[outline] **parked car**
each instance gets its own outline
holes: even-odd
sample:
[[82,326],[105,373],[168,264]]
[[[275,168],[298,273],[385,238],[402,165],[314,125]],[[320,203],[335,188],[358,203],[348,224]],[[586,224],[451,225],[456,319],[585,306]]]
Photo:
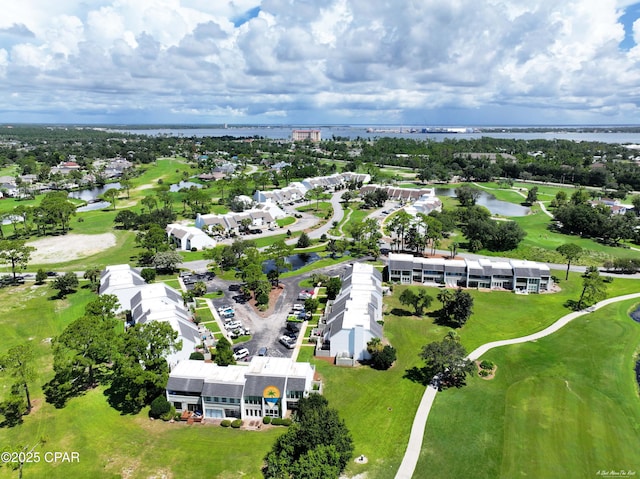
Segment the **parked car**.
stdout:
[[295,341],[294,341],[288,336],[281,336],[279,340],[280,343],[289,349],[293,349],[295,346]]
[[234,354],[234,358],[236,361],[241,360],[249,356],[249,352],[247,348],[242,348]]
[[305,310],[304,305],[300,304],[294,304],[293,306],[293,310],[296,311],[303,311]]
[[260,356],[266,356],[268,351],[268,348],[266,347],[261,347],[258,351],[257,355]]
[[226,323],[225,322],[225,327],[227,330],[231,330],[236,329],[241,327],[243,325],[238,321],[231,321]]

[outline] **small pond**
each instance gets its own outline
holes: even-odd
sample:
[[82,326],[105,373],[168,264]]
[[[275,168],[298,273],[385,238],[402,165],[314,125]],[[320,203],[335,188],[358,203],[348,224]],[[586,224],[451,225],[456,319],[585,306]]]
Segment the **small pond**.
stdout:
[[[484,191],[480,190],[480,195],[476,203],[477,204],[486,207],[492,215],[511,216],[527,216],[530,212],[530,208],[516,204],[496,199],[493,195]],[[456,197],[454,188],[436,188],[434,193],[438,196]]]
[[73,198],[83,200],[87,202],[90,202],[97,199],[102,195],[108,190],[113,189],[119,189],[121,186],[119,182],[105,184],[104,186],[70,192],[68,195],[69,198]]
[[640,323],[640,305],[638,305],[636,309],[631,314],[630,312],[630,317],[635,321]]
[[[294,271],[299,269],[305,266],[321,259],[320,255],[314,252],[312,253],[302,253],[288,256],[286,260],[292,267],[286,271]],[[263,272],[267,273],[275,269],[275,264],[274,260],[268,260],[263,262]]]
[[87,205],[76,208],[77,213],[78,212],[83,212],[99,210],[107,208],[112,205],[110,204],[112,203],[105,201],[95,201],[87,204]]
[[203,186],[202,184],[186,181],[182,181],[177,184],[171,184],[170,187],[169,191],[172,192],[177,192],[181,189],[183,188],[187,188],[187,189],[194,186],[198,188],[202,188]]

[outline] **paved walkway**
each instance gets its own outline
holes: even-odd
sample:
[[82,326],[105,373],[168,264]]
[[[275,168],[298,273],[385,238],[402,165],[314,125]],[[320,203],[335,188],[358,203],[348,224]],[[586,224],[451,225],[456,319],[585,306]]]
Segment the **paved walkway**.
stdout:
[[[407,448],[401,464],[395,477],[397,479],[410,479],[413,475],[421,452],[424,433],[429,413],[437,392],[436,388],[428,386],[424,393],[415,416]],[[604,300],[589,308],[565,315],[548,327],[538,332],[523,337],[487,343],[477,348],[467,356],[467,359],[474,361],[493,348],[532,341],[539,339],[554,333],[577,317],[585,315],[610,304],[617,302],[640,298],[640,293],[634,293]]]

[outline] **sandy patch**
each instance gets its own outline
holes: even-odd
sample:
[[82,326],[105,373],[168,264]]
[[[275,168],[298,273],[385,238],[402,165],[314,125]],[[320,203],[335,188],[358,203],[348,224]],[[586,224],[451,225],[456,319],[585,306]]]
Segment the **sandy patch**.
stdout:
[[96,235],[69,234],[61,236],[49,237],[29,242],[28,245],[36,248],[31,257],[31,263],[36,264],[61,263],[87,257],[103,251],[116,245],[116,236],[112,233],[107,233]]

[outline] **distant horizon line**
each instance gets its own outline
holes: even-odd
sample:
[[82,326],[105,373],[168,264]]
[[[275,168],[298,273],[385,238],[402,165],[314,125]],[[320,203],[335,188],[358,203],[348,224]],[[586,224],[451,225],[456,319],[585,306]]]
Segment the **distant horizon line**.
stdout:
[[204,128],[227,129],[252,127],[253,128],[364,128],[371,127],[378,128],[382,127],[401,128],[464,128],[487,129],[512,128],[551,128],[555,129],[564,128],[640,128],[640,123],[622,123],[548,124],[543,123],[521,124],[435,124],[401,123],[277,123],[179,123],[172,122],[166,123],[122,123],[118,122],[110,123],[50,122],[0,122],[0,128],[10,128],[14,126],[31,126],[54,127],[62,126],[67,127],[71,126],[78,127],[107,127],[112,128],[116,127],[161,128],[183,128],[187,129]]

